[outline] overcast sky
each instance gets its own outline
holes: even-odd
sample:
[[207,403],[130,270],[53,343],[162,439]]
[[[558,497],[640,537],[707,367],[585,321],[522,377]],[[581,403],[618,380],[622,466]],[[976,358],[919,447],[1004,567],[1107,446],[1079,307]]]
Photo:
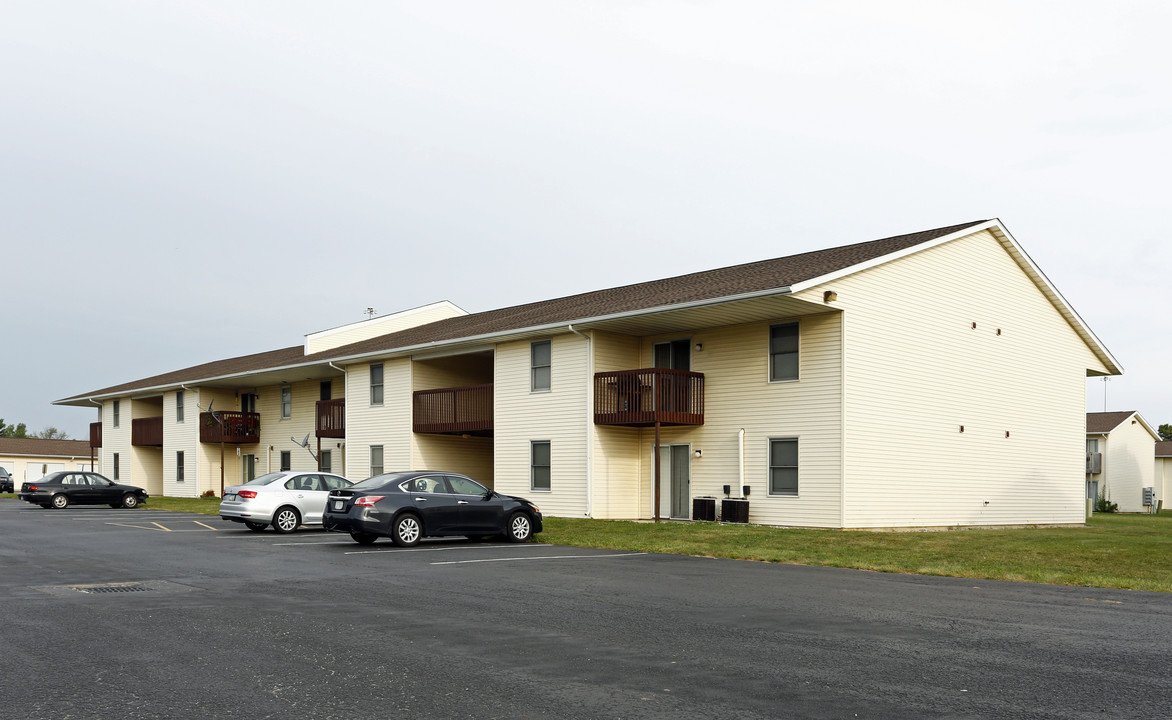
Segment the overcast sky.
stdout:
[[[0,335],[0,417],[37,431],[51,424],[84,439],[97,411],[50,406],[52,400],[204,362],[299,344],[306,333],[364,319],[367,306],[382,314],[447,299],[472,312],[993,217],[1000,219],[1126,369],[1106,386],[1108,410],[1138,410],[1154,425],[1172,422],[1169,315],[1172,244],[1165,239],[1172,149],[1170,2],[440,2],[171,2],[7,0],[0,5],[0,283],[5,302]],[[1104,382],[1088,381],[1088,410],[1103,410]]]

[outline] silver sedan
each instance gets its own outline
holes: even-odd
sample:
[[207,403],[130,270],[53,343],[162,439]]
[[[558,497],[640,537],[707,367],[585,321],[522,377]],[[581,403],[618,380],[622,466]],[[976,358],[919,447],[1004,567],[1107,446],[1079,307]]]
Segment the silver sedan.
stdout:
[[343,477],[327,473],[296,471],[283,471],[264,475],[242,485],[226,487],[219,511],[222,519],[245,524],[251,530],[260,532],[271,524],[278,533],[291,533],[301,525],[320,525],[329,491],[349,487],[352,483]]

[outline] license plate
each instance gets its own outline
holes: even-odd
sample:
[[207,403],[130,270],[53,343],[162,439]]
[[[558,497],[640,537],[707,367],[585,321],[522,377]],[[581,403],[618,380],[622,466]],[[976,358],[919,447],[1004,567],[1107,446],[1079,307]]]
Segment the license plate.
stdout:
[[340,500],[336,500],[333,504],[334,510],[342,510],[344,506],[344,501]]

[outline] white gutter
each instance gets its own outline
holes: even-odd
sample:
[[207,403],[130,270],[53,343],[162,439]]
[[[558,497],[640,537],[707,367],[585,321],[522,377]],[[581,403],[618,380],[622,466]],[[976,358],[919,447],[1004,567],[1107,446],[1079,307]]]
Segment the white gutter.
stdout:
[[586,342],[587,369],[586,378],[586,427],[585,434],[586,446],[585,450],[586,456],[586,517],[592,517],[592,477],[593,409],[593,379],[594,371],[591,338],[575,329],[572,324],[567,324],[567,330],[583,338]]

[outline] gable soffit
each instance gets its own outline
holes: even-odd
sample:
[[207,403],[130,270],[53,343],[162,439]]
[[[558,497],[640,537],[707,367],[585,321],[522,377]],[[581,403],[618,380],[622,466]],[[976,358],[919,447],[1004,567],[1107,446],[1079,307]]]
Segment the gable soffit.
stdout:
[[984,231],[989,231],[1027,276],[1051,303],[1107,370],[1088,369],[1087,376],[1122,375],[1123,369],[1121,365],[1012,236],[999,219],[993,219],[917,245],[807,281],[794,284],[790,289],[795,293],[806,291],[847,276]]

